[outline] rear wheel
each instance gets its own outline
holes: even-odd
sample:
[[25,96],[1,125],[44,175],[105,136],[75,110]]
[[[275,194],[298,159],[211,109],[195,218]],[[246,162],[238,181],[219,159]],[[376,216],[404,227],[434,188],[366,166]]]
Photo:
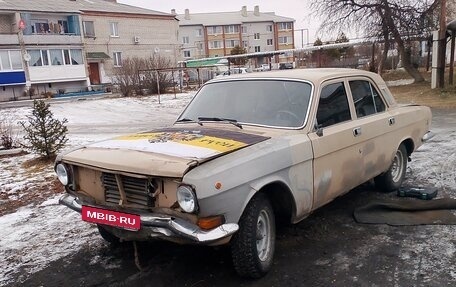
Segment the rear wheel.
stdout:
[[101,225],[97,224],[98,230],[102,238],[106,241],[114,245],[120,243],[120,239],[114,235],[110,233]]
[[401,144],[396,152],[392,163],[389,169],[384,173],[378,176],[374,179],[377,187],[383,191],[390,192],[399,189],[405,177],[407,165],[408,154],[404,144]]
[[272,207],[267,197],[263,194],[258,194],[250,201],[241,217],[239,224],[240,226],[239,230],[233,237],[231,245],[232,255],[234,267],[238,274],[244,277],[259,278],[265,275],[271,269],[275,247],[275,219]]

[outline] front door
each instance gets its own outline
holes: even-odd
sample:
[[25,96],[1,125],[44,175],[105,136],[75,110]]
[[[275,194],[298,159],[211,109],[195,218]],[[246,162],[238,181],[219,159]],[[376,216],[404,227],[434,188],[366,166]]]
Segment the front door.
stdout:
[[89,76],[91,84],[92,85],[96,85],[101,83],[100,81],[99,64],[97,63],[89,63],[89,71],[90,75]]
[[314,192],[313,209],[320,207],[330,201],[334,198],[348,191],[362,182],[362,180],[359,176],[363,168],[363,162],[362,155],[359,151],[360,145],[356,122],[352,120],[352,113],[348,98],[346,85],[343,79],[325,83],[320,92],[320,97],[316,117],[317,131],[313,132],[309,134],[312,144],[314,155]]

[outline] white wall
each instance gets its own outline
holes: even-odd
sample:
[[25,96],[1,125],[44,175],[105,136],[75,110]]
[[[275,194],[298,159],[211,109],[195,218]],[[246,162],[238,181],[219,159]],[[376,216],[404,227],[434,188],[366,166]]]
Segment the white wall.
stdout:
[[51,66],[29,67],[30,82],[34,83],[43,83],[64,81],[75,80],[84,80],[87,78],[85,65],[62,65],[58,66]]

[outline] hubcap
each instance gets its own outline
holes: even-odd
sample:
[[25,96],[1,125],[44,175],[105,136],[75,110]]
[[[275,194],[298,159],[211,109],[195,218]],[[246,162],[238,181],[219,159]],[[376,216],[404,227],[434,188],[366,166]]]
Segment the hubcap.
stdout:
[[265,261],[268,257],[270,252],[271,244],[271,223],[269,215],[265,210],[261,210],[260,214],[259,214],[257,222],[256,241],[258,256],[261,261]]
[[403,171],[404,168],[403,163],[404,157],[403,153],[399,150],[398,150],[395,155],[391,168],[391,173],[392,179],[394,182],[398,182],[401,178]]

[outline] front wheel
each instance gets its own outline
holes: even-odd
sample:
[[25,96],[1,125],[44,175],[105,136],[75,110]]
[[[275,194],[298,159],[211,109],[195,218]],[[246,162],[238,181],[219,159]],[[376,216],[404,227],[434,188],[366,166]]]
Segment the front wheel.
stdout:
[[240,276],[254,278],[259,278],[265,275],[271,269],[275,247],[275,216],[271,205],[267,197],[263,194],[258,194],[250,201],[241,217],[239,224],[239,231],[233,237],[231,245],[232,256],[234,267],[237,272]]
[[404,144],[401,144],[396,152],[392,163],[388,170],[384,173],[378,176],[374,179],[376,186],[383,191],[390,192],[399,189],[405,177],[407,165],[408,154]]

